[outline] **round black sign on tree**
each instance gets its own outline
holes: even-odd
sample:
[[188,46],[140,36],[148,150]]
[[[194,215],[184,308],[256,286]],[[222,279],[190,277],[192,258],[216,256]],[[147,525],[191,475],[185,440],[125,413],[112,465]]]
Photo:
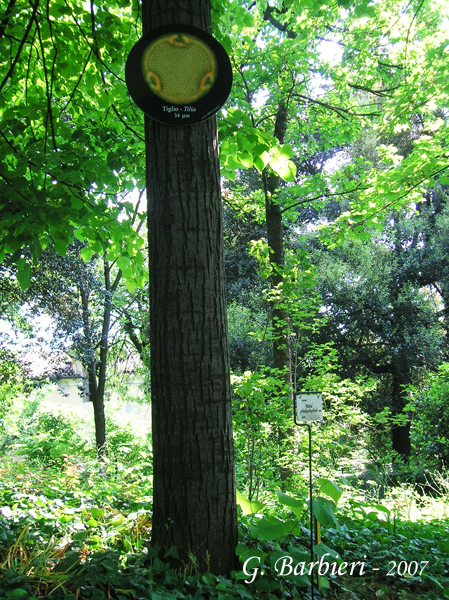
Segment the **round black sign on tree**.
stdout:
[[173,25],[156,29],[143,36],[133,47],[127,59],[125,73],[126,83],[131,97],[140,109],[148,116],[162,123],[177,125],[191,125],[204,121],[214,115],[226,101],[232,88],[232,69],[228,55],[219,42],[209,34],[195,27],[183,25]]

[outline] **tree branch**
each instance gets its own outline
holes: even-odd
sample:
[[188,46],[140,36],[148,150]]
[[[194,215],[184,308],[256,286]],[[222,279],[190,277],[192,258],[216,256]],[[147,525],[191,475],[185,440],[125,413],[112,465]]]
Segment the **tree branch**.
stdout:
[[125,321],[123,327],[131,342],[137,351],[141,359],[145,346],[137,336],[134,331],[134,327],[129,313],[125,311],[124,313],[125,317]]
[[[406,192],[399,197],[390,202],[385,206],[384,206],[370,215],[369,218],[371,218],[388,209],[393,206],[399,201],[407,197],[410,192],[421,185],[427,180],[434,177],[449,168],[449,162],[448,164],[429,175],[420,179],[416,184],[410,186]],[[360,226],[366,223],[366,220],[354,224],[350,226],[350,229],[355,229]]]
[[39,0],[35,0],[35,4],[33,6],[33,11],[22,39],[15,57],[3,81],[0,86],[0,92],[6,84],[8,80],[12,75],[17,64],[20,58],[21,53],[30,32],[34,20],[35,22],[37,10],[39,4]]
[[296,33],[289,29],[288,26],[282,23],[273,16],[273,12],[277,12],[279,14],[285,14],[278,11],[273,7],[268,6],[266,10],[265,10],[263,14],[263,18],[269,22],[280,31],[286,33],[288,38],[293,39],[297,37]]
[[378,62],[378,63],[381,67],[382,66],[389,68],[394,68],[403,70],[405,67],[401,65],[396,65],[383,62],[382,63],[379,59]]
[[304,199],[286,207],[281,210],[281,214],[299,205],[313,202],[320,199],[324,198],[328,198],[337,196],[341,196],[345,195],[350,194],[356,191],[367,189],[368,186],[362,186],[360,185],[355,187],[350,190],[340,192],[332,193],[323,193],[309,199]]
[[400,85],[394,86],[390,88],[385,88],[377,90],[369,88],[364,86],[353,84],[352,84],[348,82],[348,86],[351,88],[367,92],[380,97],[383,97],[389,93],[398,89],[401,87]]
[[91,48],[88,55],[87,59],[78,79],[65,106],[61,109],[60,114],[61,115],[66,109],[71,102],[72,101],[77,89],[78,88],[83,77],[86,69],[89,63],[91,55],[92,55],[93,49]]
[[[119,120],[125,128],[126,129],[130,131],[136,138],[143,142],[145,141],[144,137],[126,123],[123,118],[114,104],[112,104],[112,108]],[[105,94],[108,95],[108,93],[105,89]]]
[[335,106],[309,97],[298,93],[294,94],[293,93],[293,97],[301,98],[308,101],[321,106],[327,109],[335,112],[342,118],[347,119],[346,115],[354,116],[358,117],[367,116],[367,117],[378,116],[382,113],[378,112],[364,113],[357,113],[345,108]]
[[9,0],[9,3],[7,7],[4,15],[0,23],[0,38],[2,38],[5,34],[5,32],[10,20],[12,10],[16,4],[16,0]]
[[[45,51],[41,34],[40,27],[38,20],[36,20],[36,25],[40,48],[41,48],[42,62],[46,87],[47,105],[47,113],[46,118],[45,133],[44,152],[46,152],[48,132],[48,124],[50,124],[50,127],[53,145],[54,150],[57,150],[57,146],[53,121],[52,112],[52,85],[53,84],[49,85],[49,80],[45,57]],[[55,66],[53,61],[53,71]],[[55,47],[55,55],[57,51]]]

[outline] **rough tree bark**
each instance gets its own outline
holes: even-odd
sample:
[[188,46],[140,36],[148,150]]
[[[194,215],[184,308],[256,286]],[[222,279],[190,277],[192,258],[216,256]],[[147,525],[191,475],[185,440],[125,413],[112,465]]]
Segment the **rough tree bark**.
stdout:
[[[150,287],[150,327],[154,485],[152,542],[165,548],[175,543],[182,560],[187,561],[191,553],[195,556],[202,571],[208,568],[215,574],[229,573],[235,566],[235,548],[237,541],[236,501],[227,331],[217,128],[216,118],[197,125],[184,127],[163,125],[147,118],[145,124],[146,142]],[[160,26],[176,23],[191,25],[210,31],[210,0],[196,0],[186,3],[181,0],[147,1],[143,3],[143,33]]]

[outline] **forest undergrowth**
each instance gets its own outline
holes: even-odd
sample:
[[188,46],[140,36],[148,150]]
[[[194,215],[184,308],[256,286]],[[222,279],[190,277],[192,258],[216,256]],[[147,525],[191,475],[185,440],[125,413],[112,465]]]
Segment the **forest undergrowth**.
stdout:
[[[3,422],[0,443],[0,599],[19,600],[50,598],[56,600],[101,599],[254,598],[311,598],[310,528],[305,451],[298,440],[297,459],[291,479],[283,484],[272,473],[272,482],[249,500],[246,470],[237,468],[238,485],[239,537],[235,570],[230,577],[198,572],[193,555],[189,564],[178,562],[176,548],[161,550],[151,545],[152,505],[151,438],[136,433],[131,425],[109,418],[109,458],[98,463],[78,415],[50,408],[39,399],[16,405]],[[319,536],[314,531],[314,598],[350,600],[449,598],[449,474],[427,471],[427,479],[394,481],[384,467],[366,465],[360,474],[332,470],[317,450],[313,505]]]

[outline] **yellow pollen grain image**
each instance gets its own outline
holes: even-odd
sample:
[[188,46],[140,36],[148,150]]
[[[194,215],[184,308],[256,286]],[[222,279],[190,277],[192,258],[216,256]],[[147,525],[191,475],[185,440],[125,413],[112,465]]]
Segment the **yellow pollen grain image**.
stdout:
[[210,91],[216,80],[218,71],[216,57],[207,44],[195,36],[184,33],[169,33],[153,41],[146,49],[142,58],[142,70],[145,81],[155,95],[168,102],[175,104],[183,104],[195,102]]

